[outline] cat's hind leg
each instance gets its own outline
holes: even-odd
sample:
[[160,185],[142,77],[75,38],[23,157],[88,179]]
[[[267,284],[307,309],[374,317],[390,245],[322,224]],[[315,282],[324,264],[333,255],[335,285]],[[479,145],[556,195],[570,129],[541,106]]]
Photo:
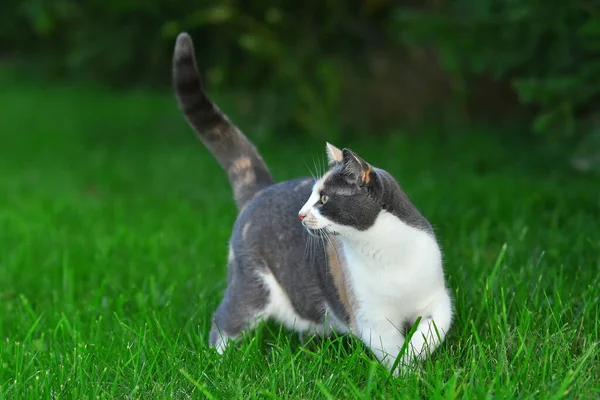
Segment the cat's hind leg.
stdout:
[[228,344],[235,341],[243,331],[252,331],[262,317],[267,318],[265,311],[269,298],[269,293],[266,289],[258,271],[262,266],[245,265],[241,262],[230,257],[228,283],[224,296],[213,316],[213,321],[208,344],[222,354]]

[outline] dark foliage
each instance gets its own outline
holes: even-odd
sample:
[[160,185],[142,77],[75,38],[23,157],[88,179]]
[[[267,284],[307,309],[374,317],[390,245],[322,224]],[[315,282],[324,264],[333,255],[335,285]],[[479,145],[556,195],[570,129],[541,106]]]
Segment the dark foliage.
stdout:
[[[272,130],[301,129],[315,135],[326,133],[329,138],[353,130],[371,133],[406,122],[421,122],[444,109],[446,116],[477,118],[484,114],[502,120],[506,108],[530,117],[533,130],[556,142],[582,134],[598,135],[598,108],[600,89],[600,9],[594,1],[526,0],[496,0],[412,1],[394,2],[390,0],[281,2],[229,0],[225,1],[206,0],[198,4],[176,0],[73,1],[7,0],[0,5],[1,45],[5,56],[23,61],[26,66],[53,76],[92,80],[121,87],[141,84],[165,86],[170,83],[170,60],[174,37],[183,29],[193,35],[208,85],[242,88],[251,95],[237,94],[242,109],[249,115],[268,114]],[[479,106],[475,109],[467,107],[474,102]]]

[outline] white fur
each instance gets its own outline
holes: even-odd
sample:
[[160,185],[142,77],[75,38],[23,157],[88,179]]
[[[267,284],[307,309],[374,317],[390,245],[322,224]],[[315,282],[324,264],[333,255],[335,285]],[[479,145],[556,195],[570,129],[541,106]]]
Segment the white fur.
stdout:
[[327,304],[325,308],[326,317],[325,319],[326,323],[324,326],[303,318],[296,313],[286,293],[271,273],[267,273],[261,276],[269,294],[268,304],[260,315],[265,318],[272,318],[288,328],[300,333],[318,334],[325,336],[330,335],[333,329],[338,333],[344,333],[346,329],[344,325],[329,310]]
[[423,359],[437,348],[450,328],[453,313],[451,299],[446,288],[442,267],[442,255],[436,240],[426,232],[408,225],[392,214],[382,211],[371,228],[364,231],[336,224],[322,216],[314,206],[318,199],[323,179],[315,184],[312,194],[300,212],[304,217],[303,224],[312,229],[322,228],[338,233],[342,243],[350,289],[354,293],[356,300],[355,318],[358,331],[353,333],[369,346],[380,361],[388,368],[392,367],[405,339],[400,330],[406,321],[411,326],[421,316],[421,321],[410,341],[399,369],[410,364],[414,357]]
[[295,311],[287,295],[271,273],[267,273],[261,276],[265,286],[269,293],[269,298],[268,303],[264,311],[265,316],[271,317],[275,319],[280,323],[288,328],[301,332],[304,332],[312,329],[314,324],[310,321],[302,318]]
[[[269,298],[266,307],[259,313],[256,316],[250,327],[251,330],[262,320],[273,319],[284,326],[299,333],[314,334],[324,336],[328,336],[334,331],[339,334],[345,333],[347,329],[346,325],[336,317],[327,304],[325,306],[325,324],[317,324],[298,315],[294,309],[289,298],[283,289],[271,273],[263,273],[261,278],[265,287],[269,293]],[[215,349],[221,354],[232,341],[226,337],[222,337]]]

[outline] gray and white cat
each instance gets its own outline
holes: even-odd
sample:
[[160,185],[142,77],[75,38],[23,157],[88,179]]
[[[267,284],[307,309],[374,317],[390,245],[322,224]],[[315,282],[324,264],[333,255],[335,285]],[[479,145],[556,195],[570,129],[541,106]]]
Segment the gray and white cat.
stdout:
[[[179,105],[189,123],[228,174],[239,213],[230,239],[227,286],[223,299],[214,314],[209,344],[220,353],[245,330],[252,330],[261,319],[272,319],[302,334],[350,333],[360,338],[386,367],[391,368],[405,342],[406,331],[420,319],[400,362],[401,368],[427,356],[443,341],[452,323],[453,307],[442,269],[442,255],[432,228],[389,173],[370,165],[348,148],[341,150],[330,144],[325,145],[329,161],[329,170],[320,179],[302,178],[275,184],[265,163],[255,148],[206,95],[197,69],[192,38],[182,32],[177,38],[173,60],[173,80]],[[315,251],[310,258],[305,256],[309,244]]]

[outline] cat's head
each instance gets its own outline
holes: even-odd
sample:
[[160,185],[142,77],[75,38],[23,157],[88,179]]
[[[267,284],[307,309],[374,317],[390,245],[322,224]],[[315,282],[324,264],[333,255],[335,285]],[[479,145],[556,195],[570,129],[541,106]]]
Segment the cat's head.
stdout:
[[384,208],[383,184],[384,172],[373,167],[351,150],[345,148],[341,150],[327,142],[326,150],[329,161],[329,170],[314,184],[312,194],[299,212],[299,217],[306,228],[313,233],[324,231],[335,234],[342,234],[352,231],[364,231],[371,227]]

